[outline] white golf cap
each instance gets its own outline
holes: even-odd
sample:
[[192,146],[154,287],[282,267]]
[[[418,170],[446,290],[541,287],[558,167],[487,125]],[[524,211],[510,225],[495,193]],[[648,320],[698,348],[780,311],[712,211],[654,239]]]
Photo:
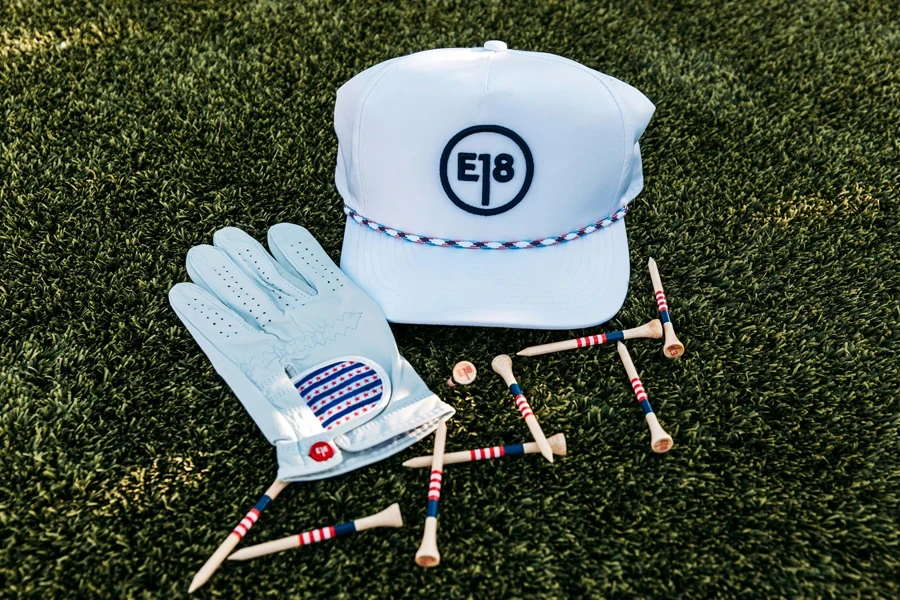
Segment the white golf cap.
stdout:
[[563,329],[592,326],[610,320],[622,306],[627,292],[630,266],[623,218],[629,202],[643,189],[639,140],[654,111],[654,105],[635,88],[567,59],[549,54],[509,50],[502,41],[488,41],[483,48],[431,50],[393,59],[361,72],[338,90],[334,124],[339,140],[336,180],[347,217],[340,267],[381,306],[389,321],[404,323],[494,326]]

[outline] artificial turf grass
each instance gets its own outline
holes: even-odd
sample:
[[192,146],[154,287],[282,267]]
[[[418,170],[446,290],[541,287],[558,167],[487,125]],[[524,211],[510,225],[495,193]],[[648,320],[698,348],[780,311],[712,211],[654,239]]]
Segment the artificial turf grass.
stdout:
[[[680,361],[664,360],[653,342],[628,343],[653,405],[677,446],[664,458],[651,455],[646,429],[613,347],[516,360],[516,375],[546,432],[565,431],[571,452],[552,466],[533,456],[447,469],[441,507],[441,568],[425,572],[412,564],[424,517],[426,474],[399,466],[404,459],[427,451],[429,441],[352,476],[290,487],[270,506],[245,543],[256,543],[401,503],[408,526],[222,568],[197,596],[379,597],[420,594],[441,597],[896,597],[898,593],[898,399],[898,141],[897,10],[892,4],[778,3],[604,4],[326,3],[210,2],[7,3],[0,7],[0,248],[0,337],[0,594],[10,597],[170,597],[183,595],[193,574],[275,476],[274,453],[166,304],[167,288],[184,279],[183,254],[222,226],[237,225],[262,240],[268,227],[283,220],[305,225],[337,260],[344,222],[332,180],[336,141],[330,124],[335,89],[358,71],[396,55],[434,47],[473,46],[496,37],[517,48],[555,52],[615,76],[643,91],[658,107],[642,142],[646,187],[627,218],[633,269],[629,299],[609,328],[633,326],[656,315],[645,260],[658,259],[674,321],[688,352]],[[529,434],[489,363],[494,354],[584,333],[394,326],[399,347],[426,380],[459,410],[449,427],[448,450],[521,441]],[[442,387],[453,363],[468,358],[481,369],[475,385],[451,392]]]

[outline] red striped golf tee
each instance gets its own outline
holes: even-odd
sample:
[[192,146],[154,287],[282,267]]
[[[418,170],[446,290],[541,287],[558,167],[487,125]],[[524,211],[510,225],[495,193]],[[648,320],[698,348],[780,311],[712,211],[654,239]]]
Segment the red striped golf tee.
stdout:
[[523,394],[517,394],[515,397],[515,402],[522,415],[526,419],[530,416],[534,416],[527,401]]
[[254,507],[241,521],[235,528],[232,533],[237,535],[241,539],[243,538],[252,526],[256,523],[261,513]]
[[237,535],[239,539],[242,539],[259,518],[261,513],[268,505],[271,501],[272,498],[268,495],[264,494],[250,511],[240,522],[232,532],[233,535]]
[[648,396],[640,379],[636,377],[630,380],[637,400],[645,415],[653,412],[652,408],[649,402]]
[[659,311],[662,312],[668,312],[668,308],[665,296],[663,291],[659,290],[655,292],[655,294]]
[[438,470],[432,470],[429,484],[427,508],[427,517],[432,517],[437,518],[438,514],[438,507],[441,493],[442,471]]
[[595,335],[578,338],[576,339],[577,347],[580,348],[589,347],[595,345],[605,344],[608,340],[606,334],[601,334],[599,335]]
[[631,382],[633,389],[638,401],[640,402],[648,400],[648,397],[640,379],[638,378],[632,378]]
[[516,404],[522,415],[526,419],[531,416],[534,416],[527,401],[523,394],[521,389],[518,384],[515,382],[509,385],[510,392],[513,394]]
[[470,457],[473,461],[497,458],[505,456],[505,448],[501,446],[495,446],[497,447],[483,448],[470,450]]
[[336,536],[334,526],[329,526],[302,533],[297,536],[301,546],[310,544],[330,539]]
[[433,470],[431,474],[428,496],[428,500],[434,500],[436,501],[440,499],[442,476],[442,471],[438,470]]

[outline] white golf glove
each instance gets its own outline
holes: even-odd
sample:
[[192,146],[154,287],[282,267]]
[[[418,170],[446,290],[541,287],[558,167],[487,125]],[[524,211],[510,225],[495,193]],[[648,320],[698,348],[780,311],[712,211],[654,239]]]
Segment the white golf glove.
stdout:
[[450,418],[455,411],[432,393],[399,352],[381,309],[338,269],[307,230],[292,224],[277,224],[268,231],[269,252],[239,228],[225,228],[214,233],[214,246],[203,245],[192,248],[187,255],[187,270],[194,283],[179,283],[170,290],[169,299],[174,310],[277,451],[280,480],[301,481],[335,476],[391,456],[433,432],[440,421]]

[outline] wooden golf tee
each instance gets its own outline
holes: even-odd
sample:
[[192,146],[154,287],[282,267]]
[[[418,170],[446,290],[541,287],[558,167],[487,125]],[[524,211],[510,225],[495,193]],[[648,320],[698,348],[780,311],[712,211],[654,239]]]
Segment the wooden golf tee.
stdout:
[[268,505],[289,483],[276,479],[257,503],[235,528],[195,575],[189,587],[189,593],[191,593],[206,583],[213,574],[246,534],[258,519],[261,513]]
[[321,528],[295,535],[241,549],[230,555],[227,560],[246,560],[331,539],[336,537],[379,527],[402,527],[403,521],[399,505],[395,503],[378,513],[346,523]]
[[516,381],[512,371],[512,359],[507,355],[499,355],[493,359],[491,365],[493,370],[503,378],[513,396],[518,407],[542,455],[550,462],[554,462],[552,450],[540,426],[519,386]]
[[[540,450],[535,442],[529,442],[523,444],[489,447],[448,453],[444,455],[443,463],[444,465],[470,462],[518,455],[539,453]],[[563,433],[557,433],[547,439],[552,451],[555,455],[562,456],[566,454],[566,441]],[[432,456],[419,456],[406,461],[401,465],[408,468],[425,468],[432,464]]]
[[438,506],[440,498],[442,478],[443,459],[446,439],[446,424],[442,420],[436,431],[432,457],[428,496],[427,513],[422,541],[415,557],[416,564],[422,567],[436,567],[440,562],[440,555],[437,545]]
[[563,341],[528,347],[518,352],[518,356],[535,356],[580,348],[584,348],[616,341],[639,338],[660,339],[663,335],[663,327],[660,319],[654,319],[638,327],[620,331],[611,332],[606,334],[594,335]]
[[667,452],[673,446],[673,440],[663,429],[651,407],[648,397],[638,376],[637,371],[626,347],[622,342],[617,342],[617,349],[639,403],[643,411],[651,433],[651,447],[654,452],[659,453]]
[[681,356],[684,352],[684,346],[677,337],[671,321],[656,261],[651,257],[648,261],[648,265],[660,316],[663,326],[665,339],[664,340],[663,353],[669,358],[676,358]]
[[476,368],[470,361],[461,361],[454,366],[451,377],[447,381],[448,387],[455,388],[458,384],[463,385],[467,385],[473,382],[476,376]]

